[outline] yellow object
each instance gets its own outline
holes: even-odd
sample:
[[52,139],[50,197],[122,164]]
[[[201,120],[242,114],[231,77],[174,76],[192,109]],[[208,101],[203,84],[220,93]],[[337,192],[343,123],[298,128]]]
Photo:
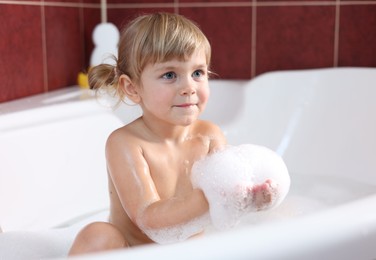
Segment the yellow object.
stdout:
[[77,80],[77,84],[81,87],[79,88],[83,88],[88,89],[89,88],[88,75],[88,74],[81,72],[78,75]]

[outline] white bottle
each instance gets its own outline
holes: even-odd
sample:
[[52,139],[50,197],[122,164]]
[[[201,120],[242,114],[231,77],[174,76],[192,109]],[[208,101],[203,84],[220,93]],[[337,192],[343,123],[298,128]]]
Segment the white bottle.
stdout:
[[115,65],[115,60],[111,57],[113,56],[117,57],[118,45],[120,35],[119,31],[115,25],[111,23],[101,23],[96,26],[93,32],[93,37],[94,49],[91,56],[90,63],[91,67],[104,63],[108,64]]

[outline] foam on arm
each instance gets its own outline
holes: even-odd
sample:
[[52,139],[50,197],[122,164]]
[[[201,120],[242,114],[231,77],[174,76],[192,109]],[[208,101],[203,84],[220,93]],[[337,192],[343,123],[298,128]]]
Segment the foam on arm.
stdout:
[[208,213],[193,219],[185,223],[180,224],[166,227],[162,228],[148,228],[144,226],[139,226],[146,235],[155,242],[159,244],[167,244],[184,241],[189,238],[204,231],[205,227],[210,224],[210,218]]

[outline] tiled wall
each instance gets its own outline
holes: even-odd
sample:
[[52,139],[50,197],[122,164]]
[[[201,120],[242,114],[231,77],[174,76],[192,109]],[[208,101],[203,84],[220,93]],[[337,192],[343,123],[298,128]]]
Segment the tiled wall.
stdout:
[[[363,1],[355,0],[212,0],[108,0],[108,20],[120,27],[137,14],[157,11],[176,12],[195,20],[201,27],[211,41],[213,49],[213,60],[212,69],[225,79],[249,79],[267,71],[345,66],[359,66],[376,67],[376,0]],[[94,26],[100,22],[100,0],[36,0],[10,1],[0,0],[0,102],[11,100],[64,87],[75,84],[78,71],[86,70],[92,48],[91,35]]]

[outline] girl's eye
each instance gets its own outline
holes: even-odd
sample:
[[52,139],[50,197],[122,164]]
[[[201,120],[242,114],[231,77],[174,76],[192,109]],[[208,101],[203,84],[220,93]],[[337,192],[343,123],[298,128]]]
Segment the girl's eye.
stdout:
[[194,71],[192,75],[194,78],[198,78],[204,76],[204,74],[205,74],[203,70],[197,70],[195,71]]
[[176,78],[176,74],[173,72],[169,72],[165,73],[162,77],[162,78],[170,80],[168,79],[175,79]]

